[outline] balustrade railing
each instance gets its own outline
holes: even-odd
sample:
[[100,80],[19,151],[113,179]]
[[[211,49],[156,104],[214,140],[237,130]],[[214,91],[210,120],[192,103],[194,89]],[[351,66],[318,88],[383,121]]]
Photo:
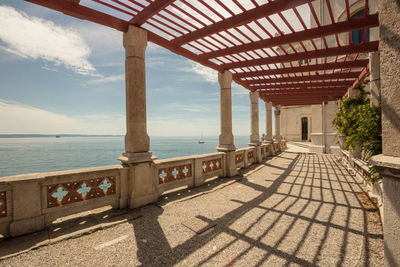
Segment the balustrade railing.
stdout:
[[[59,218],[105,206],[110,206],[115,209],[127,208],[135,185],[130,182],[129,166],[116,165],[110,166],[64,171],[20,175],[0,178],[0,234],[4,236],[15,236],[41,230]],[[162,195],[166,191],[183,187],[195,187],[204,184],[209,178],[227,176],[227,162],[226,154],[222,152],[213,153],[153,161],[153,175],[147,179],[153,179],[158,195]],[[260,161],[257,153],[261,153],[261,161],[277,152],[279,148],[285,146],[282,139],[281,143],[262,144],[258,147],[253,146],[239,149],[235,151],[235,163],[237,169],[246,168]],[[275,149],[271,149],[272,144]]]

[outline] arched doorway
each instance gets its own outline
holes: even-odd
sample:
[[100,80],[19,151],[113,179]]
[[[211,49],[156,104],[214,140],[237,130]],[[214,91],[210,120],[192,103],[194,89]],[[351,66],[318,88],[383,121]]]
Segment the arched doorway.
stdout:
[[308,139],[308,119],[307,117],[303,117],[302,119],[301,117],[301,121],[302,141],[307,141]]

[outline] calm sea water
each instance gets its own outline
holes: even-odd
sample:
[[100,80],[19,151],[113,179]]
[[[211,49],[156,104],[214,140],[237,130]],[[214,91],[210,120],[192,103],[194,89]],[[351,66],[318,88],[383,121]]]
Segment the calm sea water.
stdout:
[[[90,167],[112,165],[121,163],[116,159],[123,153],[124,143],[124,139],[121,135],[111,137],[63,137],[59,138],[51,137],[21,138],[0,138],[0,177],[21,174],[74,169]],[[218,137],[204,137],[205,144],[198,144],[199,137],[151,137],[151,152],[160,159],[216,152],[216,147],[218,143]],[[239,148],[248,146],[249,136],[235,136],[235,145]]]

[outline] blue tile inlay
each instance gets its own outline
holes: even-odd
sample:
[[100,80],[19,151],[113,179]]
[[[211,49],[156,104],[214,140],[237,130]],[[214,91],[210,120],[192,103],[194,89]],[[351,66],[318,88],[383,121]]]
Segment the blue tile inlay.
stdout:
[[173,175],[175,179],[179,173],[180,172],[176,170],[176,169],[175,167],[173,171],[172,170],[172,175]]
[[57,188],[57,191],[52,194],[52,198],[53,197],[57,198],[58,201],[62,201],[64,197],[68,194],[68,191],[65,191],[61,186]]
[[162,170],[162,171],[159,175],[163,182],[164,182],[166,175],[167,177],[167,172],[166,174],[164,170]]
[[109,190],[107,189],[113,185],[107,181],[109,180],[105,179],[104,179],[103,183],[98,186],[104,191],[105,194],[107,192],[105,191]]
[[85,197],[87,193],[91,190],[91,187],[86,185],[86,183],[83,183],[81,188],[78,189],[77,192],[82,194],[83,197]]
[[186,165],[182,171],[185,175],[186,176],[188,172],[189,171],[187,167],[186,168]]

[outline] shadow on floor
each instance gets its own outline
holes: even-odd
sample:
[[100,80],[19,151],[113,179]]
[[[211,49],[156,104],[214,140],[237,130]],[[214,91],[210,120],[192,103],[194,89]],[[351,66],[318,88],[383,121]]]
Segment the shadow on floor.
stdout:
[[[223,262],[218,261],[217,265],[232,266],[239,262],[248,253],[254,249],[261,251],[264,256],[256,260],[251,265],[257,266],[270,264],[269,260],[276,257],[286,266],[293,264],[308,266],[324,265],[328,262],[338,266],[346,265],[355,263],[366,266],[374,265],[382,259],[382,247],[375,247],[376,253],[371,260],[371,245],[383,240],[380,222],[376,221],[375,229],[370,229],[370,221],[376,219],[377,208],[373,205],[362,191],[361,186],[338,164],[335,155],[319,156],[311,154],[298,154],[291,157],[287,154],[280,158],[291,162],[283,167],[268,163],[263,164],[282,171],[278,177],[271,180],[268,186],[252,182],[246,178],[235,180],[239,184],[253,189],[260,194],[247,202],[234,199],[232,201],[241,205],[214,221],[199,214],[196,218],[216,226],[200,235],[195,235],[181,244],[171,247],[157,218],[163,213],[162,207],[147,210],[149,216],[144,223],[138,220],[131,222],[136,237],[138,249],[137,256],[143,266],[172,266],[180,263],[188,257],[202,249],[210,242],[223,234],[229,235],[232,240],[208,255],[195,265],[200,265],[213,262],[240,241],[246,243],[247,248]],[[232,225],[254,209],[263,210],[262,214],[253,222],[248,222],[248,228],[243,232],[239,232],[232,228]],[[260,223],[271,213],[277,214],[269,225],[266,226],[256,239],[249,234],[254,226]],[[296,242],[291,243],[291,249],[281,249],[286,238],[292,239],[298,223],[306,224],[303,233],[295,237]],[[326,260],[326,245],[328,244],[338,250],[338,256],[330,262]],[[263,240],[275,237],[276,225],[282,224],[279,240],[274,244],[269,244]],[[280,196],[280,200],[271,207],[266,207],[264,203],[274,196]],[[314,249],[305,255],[303,249],[308,246],[309,239],[315,239]],[[351,254],[354,245],[359,245],[361,253],[358,259],[354,258]],[[332,244],[332,232],[339,232],[342,238]],[[353,225],[354,214],[361,215],[355,219],[360,220],[358,228]],[[302,207],[295,212],[290,211],[301,203]],[[291,202],[283,209],[279,208],[284,202]],[[148,236],[149,231],[145,231],[144,227],[151,227],[151,236]],[[284,184],[288,192],[280,192]],[[338,222],[337,217],[343,215],[342,221]],[[292,221],[288,223],[283,223],[288,217]],[[210,184],[196,190],[201,191]],[[325,175],[329,179],[320,179]],[[325,218],[320,218],[320,214],[324,214]],[[315,228],[321,229],[317,234]]]

